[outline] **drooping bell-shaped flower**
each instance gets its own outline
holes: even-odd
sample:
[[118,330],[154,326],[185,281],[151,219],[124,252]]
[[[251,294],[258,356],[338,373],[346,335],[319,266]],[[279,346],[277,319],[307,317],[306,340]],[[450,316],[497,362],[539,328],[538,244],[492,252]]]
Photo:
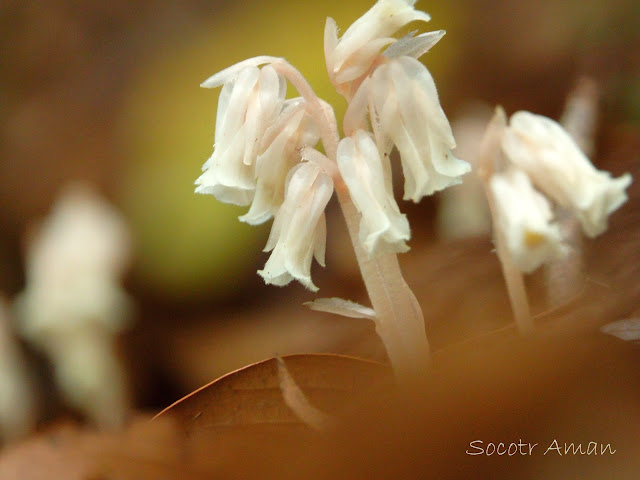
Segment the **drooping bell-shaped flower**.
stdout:
[[346,132],[354,131],[366,124],[365,114],[367,109],[379,147],[384,150],[389,142],[395,145],[399,151],[405,179],[404,198],[417,202],[423,197],[461,182],[460,176],[470,171],[470,164],[455,157],[450,150],[456,146],[449,122],[440,105],[434,81],[425,66],[412,57],[401,56],[377,67],[373,74],[362,83],[351,103],[345,116],[344,127]]
[[391,171],[388,158],[382,159],[376,144],[368,133],[358,129],[353,136],[342,139],[338,145],[337,161],[340,172],[349,190],[350,195],[361,216],[359,235],[361,243],[371,257],[383,254],[405,252],[408,248],[405,242],[410,238],[410,228],[406,216],[401,214],[394,198],[391,183]]
[[211,87],[224,84],[219,99],[216,123],[214,151],[203,167],[204,172],[196,181],[196,192],[212,194],[220,201],[240,205],[249,205],[252,201],[256,185],[255,178],[255,164],[266,130],[277,119],[283,107],[286,90],[286,80],[269,65],[260,68],[256,66],[263,57],[257,57],[225,70],[204,82],[203,86]]
[[573,212],[579,220],[586,235],[594,237],[606,231],[608,215],[620,207],[628,199],[625,190],[632,181],[630,174],[626,174],[614,179],[609,172],[598,170],[594,167],[567,132],[556,122],[546,117],[521,110],[512,115],[502,143],[503,150],[512,163],[527,172],[537,187],[563,207]]
[[506,245],[514,262],[523,273],[531,273],[541,265],[566,253],[566,248],[562,243],[562,237],[559,227],[551,221],[553,216],[550,204],[545,197],[534,189],[526,173],[518,169],[512,168],[505,172],[493,174],[490,179],[489,184],[495,204],[496,222],[495,228],[500,229],[506,241]]
[[383,47],[397,41],[392,36],[400,29],[412,21],[430,21],[430,16],[424,12],[413,9],[416,0],[378,0],[375,5],[349,27],[339,40],[336,22],[332,18],[328,18],[325,28],[325,56],[329,76],[333,84],[337,86],[342,85],[357,79],[367,72]]
[[262,150],[256,161],[255,175],[256,179],[256,188],[254,198],[248,213],[240,217],[240,220],[255,225],[265,222],[273,216],[283,202],[286,179],[288,173],[301,159],[300,150],[306,146],[313,146],[317,143],[319,138],[317,130],[309,114],[306,102],[301,98],[295,98],[286,101],[281,114],[275,123],[265,133]]
[[315,257],[319,264],[324,265],[326,241],[326,224],[324,210],[333,192],[333,180],[314,162],[302,162],[290,171],[287,182],[284,201],[276,214],[268,241],[264,251],[273,251],[263,269],[258,272],[264,279],[266,283],[281,286],[288,284],[293,279],[297,280],[310,290],[317,291],[317,287],[312,282],[310,271],[312,258]]

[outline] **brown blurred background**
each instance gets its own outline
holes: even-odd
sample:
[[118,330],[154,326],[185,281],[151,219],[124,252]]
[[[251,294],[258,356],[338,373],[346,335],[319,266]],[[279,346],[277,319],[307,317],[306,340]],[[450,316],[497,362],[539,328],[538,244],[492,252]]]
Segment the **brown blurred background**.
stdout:
[[[283,56],[300,68],[320,95],[345,107],[328,86],[322,54],[322,34],[326,15],[334,17],[343,31],[372,1],[231,1],[133,2],[118,0],[88,2],[3,0],[0,6],[0,290],[11,298],[24,287],[22,242],[29,227],[48,212],[60,188],[73,179],[89,180],[126,215],[135,238],[135,262],[125,283],[138,304],[137,324],[124,340],[123,353],[130,368],[137,406],[157,408],[222,373],[257,359],[291,351],[340,351],[380,358],[382,351],[366,321],[343,326],[343,320],[308,313],[299,304],[314,297],[297,284],[283,289],[265,286],[255,272],[267,259],[262,250],[269,227],[253,228],[236,221],[242,210],[193,193],[193,182],[211,152],[218,92],[199,89],[201,80],[238,60],[261,54]],[[522,108],[557,118],[562,111],[566,96],[581,75],[593,78],[600,88],[601,118],[595,163],[617,176],[629,170],[638,182],[640,145],[640,3],[623,0],[570,0],[563,2],[456,0],[445,2],[418,1],[417,7],[433,15],[428,29],[447,29],[447,35],[423,60],[435,77],[444,109],[453,120],[472,101],[502,104],[509,113]],[[435,347],[498,328],[508,323],[508,305],[489,240],[483,237],[446,246],[436,239],[434,225],[437,198],[418,205],[400,203],[413,225],[412,253],[402,258],[409,282],[423,305]],[[623,286],[617,297],[596,289],[597,311],[611,321],[638,308],[638,183],[629,189],[633,199],[612,217],[612,231],[588,246],[600,252],[593,260],[596,279],[611,289]],[[343,296],[361,301],[363,295],[342,224],[334,208],[330,216],[327,270],[313,270],[321,296]]]

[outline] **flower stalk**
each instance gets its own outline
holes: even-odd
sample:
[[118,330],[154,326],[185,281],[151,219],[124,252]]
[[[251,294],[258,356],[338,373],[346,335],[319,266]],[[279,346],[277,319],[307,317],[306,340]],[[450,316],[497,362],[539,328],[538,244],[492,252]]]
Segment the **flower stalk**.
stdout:
[[[375,316],[376,331],[382,340],[392,365],[399,378],[410,378],[425,372],[429,364],[430,350],[426,334],[424,318],[419,304],[403,277],[396,254],[388,254],[372,258],[363,248],[360,241],[360,216],[353,202],[348,189],[339,171],[335,169],[333,173],[334,188],[344,217],[360,270]],[[286,61],[280,60],[272,66],[287,78],[305,100],[314,107],[312,111],[320,132],[321,141],[329,159],[335,164],[339,139],[337,124],[332,108],[328,111],[306,80],[298,70]]]
[[491,121],[488,126],[480,147],[478,174],[482,181],[494,227],[494,243],[501,266],[510,302],[517,326],[521,334],[525,335],[533,332],[533,323],[526,291],[523,274],[517,266],[507,246],[507,242],[504,231],[498,227],[496,201],[489,182],[496,169],[495,163],[500,154],[502,142],[507,125],[506,114],[502,108],[498,106]]
[[336,184],[336,191],[354,249],[363,280],[375,314],[376,331],[383,341],[392,365],[400,380],[409,379],[426,371],[430,362],[430,349],[426,334],[424,318],[419,304],[413,293],[404,280],[396,254],[391,253],[371,259],[359,241],[359,215],[349,195],[345,184]]

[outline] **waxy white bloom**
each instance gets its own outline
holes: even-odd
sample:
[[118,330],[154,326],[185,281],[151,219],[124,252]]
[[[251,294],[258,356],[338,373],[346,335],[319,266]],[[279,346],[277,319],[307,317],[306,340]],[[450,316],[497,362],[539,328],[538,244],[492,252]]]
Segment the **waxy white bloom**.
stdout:
[[127,227],[120,215],[86,186],[74,186],[65,191],[30,243],[26,259],[26,288],[17,299],[16,310],[20,334],[49,357],[55,370],[57,384],[69,404],[79,409],[100,426],[117,426],[124,420],[127,404],[124,374],[115,351],[115,335],[126,326],[131,301],[120,285],[120,278],[129,259],[130,241]]
[[298,165],[291,170],[286,186],[284,202],[276,214],[269,238],[264,251],[273,251],[264,268],[258,272],[264,279],[266,283],[281,286],[288,284],[293,279],[297,280],[310,290],[317,291],[317,287],[312,283],[310,271],[312,258],[315,257],[319,264],[324,265],[326,241],[326,223],[324,210],[333,192],[333,180],[319,166],[312,162],[305,162]]
[[220,201],[240,205],[249,205],[253,198],[256,186],[255,173],[255,163],[266,131],[279,116],[283,108],[286,91],[286,80],[269,65],[259,68],[255,64],[264,63],[265,57],[258,57],[221,71],[202,84],[207,87],[214,87],[224,83],[219,99],[216,122],[214,153],[203,166],[204,173],[196,180],[196,192],[212,194]]
[[383,47],[397,41],[392,36],[400,29],[409,23],[418,20],[426,22],[430,20],[430,16],[424,12],[413,9],[416,0],[379,0],[373,7],[351,25],[339,40],[337,35],[338,31],[336,23],[332,18],[328,18],[325,28],[325,55],[329,76],[333,84],[337,86],[356,80],[367,72]]
[[534,189],[526,173],[520,170],[512,168],[504,172],[494,174],[490,179],[489,185],[493,196],[496,212],[496,226],[504,236],[509,253],[519,269],[525,273],[531,273],[542,264],[554,259],[566,253],[567,249],[562,243],[562,236],[558,225],[552,223],[552,211],[549,203],[544,196]]
[[526,171],[537,186],[561,206],[572,211],[580,221],[586,235],[594,237],[606,231],[608,215],[620,207],[628,199],[625,190],[632,181],[629,173],[614,179],[609,172],[599,170],[595,168],[569,135],[558,123],[546,117],[523,111],[512,114],[502,145],[505,154],[513,164]]
[[410,239],[410,228],[406,216],[400,213],[392,192],[390,164],[387,156],[383,160],[373,139],[364,130],[357,130],[355,134],[340,141],[337,152],[337,161],[340,172],[349,190],[350,195],[361,216],[359,233],[360,241],[371,257],[383,254],[404,252],[409,249],[405,242]]
[[265,133],[262,150],[256,161],[255,175],[256,179],[256,189],[252,204],[247,214],[240,217],[240,220],[255,225],[265,222],[273,216],[283,202],[286,179],[288,173],[301,159],[300,151],[303,147],[315,145],[319,139],[317,130],[307,110],[306,102],[301,98],[295,98],[285,102],[282,112],[276,122]]
[[460,176],[470,171],[470,164],[455,157],[450,150],[456,145],[449,123],[440,105],[435,84],[428,70],[417,60],[411,57],[404,56],[392,59],[376,68],[373,74],[362,83],[349,107],[344,120],[345,132],[351,132],[366,125],[366,114],[367,108],[380,150],[386,155],[387,141],[393,143],[399,151],[405,179],[404,198],[417,202],[423,197],[461,182]]

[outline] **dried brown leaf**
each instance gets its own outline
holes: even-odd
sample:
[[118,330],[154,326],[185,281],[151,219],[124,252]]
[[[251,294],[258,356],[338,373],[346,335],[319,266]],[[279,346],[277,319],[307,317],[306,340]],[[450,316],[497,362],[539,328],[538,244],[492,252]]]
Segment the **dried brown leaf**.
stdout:
[[[287,452],[298,444],[317,445],[326,435],[308,426],[295,414],[285,400],[282,391],[277,358],[272,358],[232,372],[199,389],[167,408],[156,417],[161,420],[169,417],[183,427],[185,442],[185,458],[195,470],[214,472],[217,478],[282,478],[284,470],[294,472],[301,468]],[[393,381],[391,367],[381,363],[333,354],[301,354],[284,356],[288,371],[310,405],[339,422],[351,413],[364,410],[367,396],[388,390]]]
[[[301,424],[300,420],[291,410],[283,398],[277,358],[272,358],[240,369],[226,375],[195,391],[164,410],[157,417],[171,416],[188,432],[224,430],[230,427],[240,429],[253,426],[293,426],[296,430]],[[339,414],[349,405],[350,400],[373,388],[384,388],[392,383],[392,373],[390,367],[380,363],[351,357],[332,354],[297,354],[283,357],[290,373],[311,403],[317,408],[329,414]]]

